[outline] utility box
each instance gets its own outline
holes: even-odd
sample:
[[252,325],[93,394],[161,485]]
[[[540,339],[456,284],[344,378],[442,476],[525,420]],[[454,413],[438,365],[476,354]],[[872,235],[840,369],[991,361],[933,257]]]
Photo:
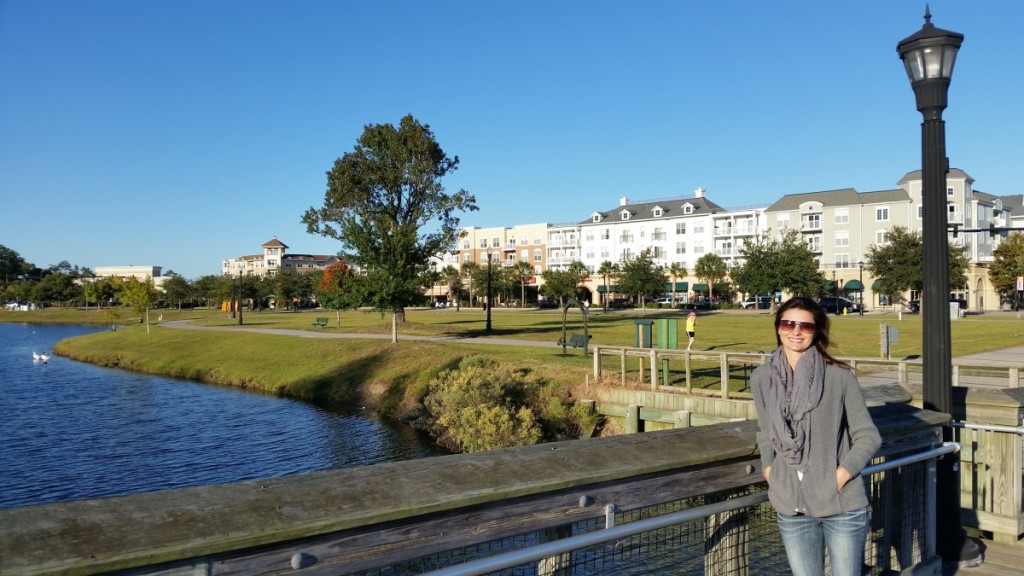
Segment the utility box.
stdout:
[[665,349],[678,349],[678,323],[676,319],[661,318],[656,320],[658,340],[658,348]]
[[652,328],[654,321],[645,319],[634,319],[635,326],[636,342],[635,347],[640,348],[652,348]]

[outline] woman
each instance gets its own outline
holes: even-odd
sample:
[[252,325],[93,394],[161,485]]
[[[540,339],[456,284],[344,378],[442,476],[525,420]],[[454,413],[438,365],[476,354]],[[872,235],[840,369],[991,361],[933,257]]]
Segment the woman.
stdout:
[[695,339],[696,315],[695,311],[690,311],[688,315],[687,320],[685,326],[685,331],[689,339],[687,350],[691,349]]
[[881,445],[881,438],[867,410],[859,383],[851,367],[829,356],[829,319],[817,303],[807,297],[795,297],[780,306],[774,320],[778,347],[767,361],[753,372],[751,381],[758,418],[757,440],[760,448],[763,474],[769,485],[769,498],[777,513],[778,523],[791,568],[795,576],[824,576],[823,544],[827,548],[833,576],[861,575],[865,541],[869,526],[868,505],[865,483],[859,474]]

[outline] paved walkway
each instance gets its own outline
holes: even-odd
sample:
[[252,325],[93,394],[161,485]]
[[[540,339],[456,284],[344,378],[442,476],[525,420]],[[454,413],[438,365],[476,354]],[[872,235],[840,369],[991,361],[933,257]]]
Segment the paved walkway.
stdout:
[[[189,320],[178,320],[159,323],[163,327],[184,329],[218,331],[247,332],[277,335],[284,335],[309,338],[364,339],[391,340],[391,334],[344,333],[320,331],[288,329],[261,328],[242,326],[205,326],[193,325]],[[557,348],[561,346],[555,342],[538,340],[530,340],[468,336],[428,336],[403,334],[399,331],[398,340],[454,342],[471,342],[475,344],[485,344],[528,347]]]

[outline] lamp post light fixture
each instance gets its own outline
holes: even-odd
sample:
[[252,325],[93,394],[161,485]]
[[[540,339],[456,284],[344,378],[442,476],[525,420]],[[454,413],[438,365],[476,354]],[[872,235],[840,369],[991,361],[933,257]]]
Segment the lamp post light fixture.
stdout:
[[[923,333],[922,363],[923,373],[922,396],[925,409],[950,414],[952,406],[951,334],[950,330],[948,265],[949,259],[947,234],[946,177],[948,170],[942,114],[947,105],[947,96],[956,57],[964,38],[962,34],[936,28],[931,22],[930,8],[926,7],[924,27],[898,43],[897,49],[916,97],[916,107],[922,115],[922,218],[923,276],[921,300]],[[965,535],[960,515],[960,481],[957,457],[941,458],[938,465],[936,501],[937,551],[945,561],[971,565],[981,563],[977,545]],[[943,440],[953,440],[953,429],[948,425],[943,428]]]
[[492,330],[491,312],[492,306],[492,248],[488,247],[486,251],[487,259],[487,282],[486,291],[487,295],[486,306],[486,332],[491,334]]
[[863,268],[864,262],[859,260],[858,264],[860,289],[859,315],[863,316],[864,310],[863,298],[864,294],[863,273]]

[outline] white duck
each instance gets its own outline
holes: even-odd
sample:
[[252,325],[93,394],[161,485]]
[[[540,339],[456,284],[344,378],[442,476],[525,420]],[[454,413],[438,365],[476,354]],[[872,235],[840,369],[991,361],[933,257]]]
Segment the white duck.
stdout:
[[50,358],[51,357],[44,353],[39,356],[39,358],[43,363],[47,363]]
[[41,359],[40,356],[40,355],[33,351],[32,356],[33,354],[33,359],[34,361],[38,361]]

